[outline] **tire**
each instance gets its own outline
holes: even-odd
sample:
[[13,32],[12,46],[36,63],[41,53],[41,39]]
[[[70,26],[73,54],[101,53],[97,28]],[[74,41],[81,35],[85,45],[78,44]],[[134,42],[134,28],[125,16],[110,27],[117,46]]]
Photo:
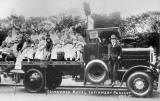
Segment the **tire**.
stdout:
[[40,70],[36,69],[29,69],[26,73],[24,77],[24,86],[26,90],[27,91],[31,93],[34,93],[39,92],[44,90],[45,81],[44,80],[44,76],[42,72]]
[[132,94],[133,96],[140,97],[144,97],[148,96],[152,93],[153,89],[153,79],[150,77],[151,76],[144,72],[136,72],[132,74],[131,74],[128,79],[127,82],[127,87]]
[[97,84],[104,83],[105,79],[106,81],[107,76],[107,72],[108,72],[104,65],[102,65],[102,64],[98,62],[95,62],[91,64],[87,67],[86,66],[85,74],[87,81],[92,82],[90,83]]
[[47,88],[50,90],[54,90],[56,87],[60,86],[60,85],[62,81],[62,76],[56,76],[53,74],[48,76],[47,77]]

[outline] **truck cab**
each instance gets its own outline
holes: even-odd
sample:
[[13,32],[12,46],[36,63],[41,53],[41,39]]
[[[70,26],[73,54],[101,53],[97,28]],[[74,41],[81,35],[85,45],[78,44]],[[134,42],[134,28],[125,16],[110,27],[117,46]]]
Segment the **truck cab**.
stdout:
[[118,27],[112,27],[110,28],[99,28],[92,30],[87,30],[86,33],[86,42],[87,44],[84,49],[84,55],[85,53],[84,57],[86,62],[90,62],[89,61],[94,59],[98,59],[102,60],[107,61],[108,57],[108,47],[109,39],[112,34],[114,34],[118,37],[120,38],[121,34]]

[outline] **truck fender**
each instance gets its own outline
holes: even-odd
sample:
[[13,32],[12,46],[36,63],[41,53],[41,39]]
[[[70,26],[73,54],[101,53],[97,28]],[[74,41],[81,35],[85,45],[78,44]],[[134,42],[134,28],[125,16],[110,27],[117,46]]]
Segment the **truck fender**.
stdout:
[[149,67],[144,65],[137,65],[130,68],[130,69],[125,72],[122,78],[121,83],[122,85],[123,83],[129,76],[130,74],[131,76],[131,72],[132,73],[139,70],[141,71],[145,70],[149,70],[151,71],[153,70]]

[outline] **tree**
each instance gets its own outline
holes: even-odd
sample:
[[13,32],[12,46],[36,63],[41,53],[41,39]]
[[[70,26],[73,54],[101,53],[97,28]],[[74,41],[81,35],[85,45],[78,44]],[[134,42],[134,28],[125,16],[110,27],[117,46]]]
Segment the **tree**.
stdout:
[[81,18],[78,16],[75,17],[71,16],[63,16],[59,23],[57,23],[61,26],[63,27],[61,28],[68,28],[72,26],[74,26],[79,23],[81,22]]
[[122,20],[121,25],[121,30],[123,34],[122,34],[124,39],[131,38],[135,40],[136,41],[136,45],[134,46],[139,47],[147,47],[151,46],[155,48],[156,48],[156,49],[158,53],[159,46],[159,42],[158,44],[159,38],[158,30],[157,26],[157,22],[158,24],[160,21],[159,16],[160,18],[160,13],[150,12],[146,12],[148,13],[144,13],[139,15],[132,16]]
[[119,27],[121,22],[121,17],[119,12],[113,12],[115,13],[111,13],[110,15],[102,14],[104,15],[97,14],[93,14],[92,16],[94,20],[95,26],[93,27],[98,28],[113,27]]
[[123,34],[124,32],[123,36],[125,37],[130,36],[136,36],[138,34],[144,33],[148,33],[157,32],[156,26],[156,22],[160,22],[160,19],[157,18],[157,16],[160,16],[160,13],[159,15],[155,15],[153,12],[149,12],[147,13],[142,13],[144,14],[129,17],[123,20],[121,24],[121,27],[123,27]]

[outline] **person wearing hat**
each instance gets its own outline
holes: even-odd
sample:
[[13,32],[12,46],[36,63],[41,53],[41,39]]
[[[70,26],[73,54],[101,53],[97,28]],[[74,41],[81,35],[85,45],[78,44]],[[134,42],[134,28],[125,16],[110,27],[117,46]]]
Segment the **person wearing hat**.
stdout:
[[22,69],[22,64],[20,63],[24,60],[23,59],[29,58],[27,59],[33,59],[31,50],[30,46],[31,48],[31,44],[33,43],[29,38],[25,40],[20,49],[16,50],[18,51],[16,60],[14,69],[10,72],[15,73],[24,73],[24,71]]
[[120,59],[121,54],[122,50],[119,40],[118,36],[117,38],[116,35],[112,34],[110,38],[110,43],[108,45],[108,52],[109,66],[109,74],[111,81],[110,85],[113,86],[115,85],[115,82],[117,75],[116,71],[117,72],[118,65],[117,67],[118,59]]
[[46,60],[49,60],[51,56],[51,52],[53,47],[53,42],[51,38],[50,39],[50,34],[47,34],[46,37],[46,44],[45,57]]

